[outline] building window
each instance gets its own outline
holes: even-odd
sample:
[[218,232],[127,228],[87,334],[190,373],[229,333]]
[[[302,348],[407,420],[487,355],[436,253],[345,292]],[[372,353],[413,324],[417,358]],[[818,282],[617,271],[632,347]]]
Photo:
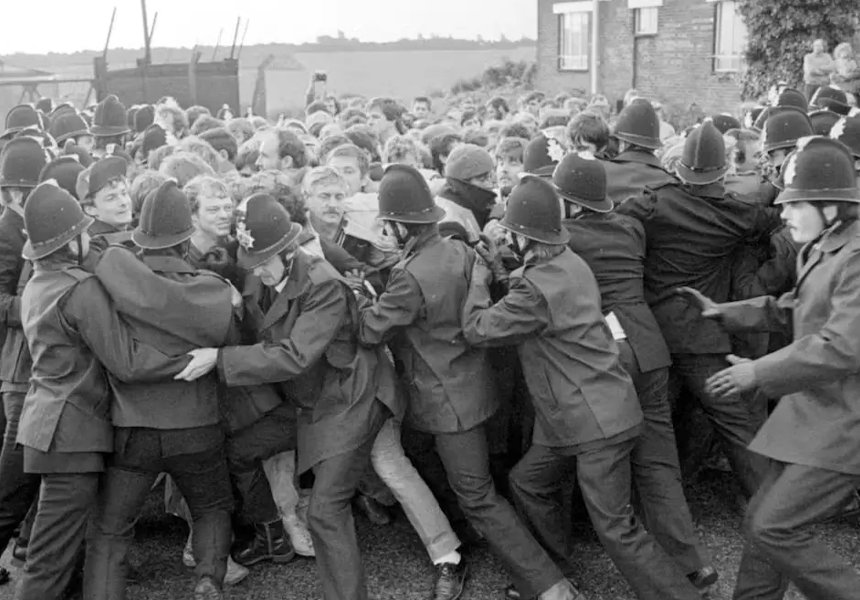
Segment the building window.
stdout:
[[571,71],[588,71],[590,62],[590,12],[569,12],[559,14],[559,69]]
[[747,29],[740,14],[737,10],[736,2],[732,0],[723,0],[716,2],[715,31],[715,51],[714,70],[718,72],[735,72],[740,70],[747,38]]
[[634,9],[634,35],[653,35],[657,34],[658,28],[658,7],[649,7],[647,8],[638,8]]

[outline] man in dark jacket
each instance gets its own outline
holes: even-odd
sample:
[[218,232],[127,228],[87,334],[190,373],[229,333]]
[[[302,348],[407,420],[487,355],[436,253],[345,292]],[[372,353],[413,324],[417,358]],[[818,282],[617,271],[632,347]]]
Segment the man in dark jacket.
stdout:
[[113,429],[110,422],[110,394],[101,364],[122,381],[144,383],[172,377],[188,363],[186,357],[171,358],[134,339],[111,305],[109,297],[95,278],[80,266],[90,247],[86,230],[93,220],[83,214],[76,199],[52,181],[39,185],[30,195],[25,210],[25,222],[29,238],[22,252],[26,258],[35,262],[34,275],[27,284],[22,297],[22,322],[33,360],[31,386],[21,413],[18,441],[23,447],[24,471],[41,477],[40,505],[28,547],[27,559],[15,597],[21,600],[37,600],[62,597],[77,565],[90,515],[96,503],[100,473],[104,471],[105,456],[113,451]]
[[474,263],[468,295],[463,308],[463,334],[470,345],[480,347],[516,345],[537,416],[532,446],[510,474],[511,486],[517,504],[539,541],[564,572],[570,572],[568,537],[555,492],[560,489],[565,471],[574,467],[594,528],[611,558],[642,600],[696,600],[700,595],[634,515],[631,503],[631,456],[643,420],[631,379],[621,366],[617,347],[600,310],[600,297],[597,284],[586,263],[566,247],[569,236],[562,223],[559,198],[549,181],[530,175],[511,193],[502,226],[509,232],[511,245],[525,265],[511,274],[508,293],[494,305],[488,292],[495,273],[501,273],[496,264],[491,272],[482,259]]
[[[211,376],[194,383],[169,380],[147,385],[128,384],[110,376],[114,399],[111,412],[115,433],[115,453],[105,475],[94,535],[88,544],[85,572],[85,596],[99,600],[125,597],[125,579],[121,567],[132,538],[133,525],[146,495],[159,472],[167,472],[175,481],[187,502],[194,521],[193,545],[198,580],[195,592],[197,600],[220,600],[231,539],[230,519],[233,503],[217,397],[217,379]],[[197,347],[225,344],[233,320],[233,307],[242,301],[227,281],[211,273],[198,272],[182,259],[194,230],[187,200],[173,181],[167,181],[145,199],[140,224],[133,232],[133,240],[143,251],[141,260],[124,247],[108,247],[99,262],[95,273],[138,337],[170,355],[182,355]]]
[[[469,348],[463,336],[459,316],[475,254],[462,242],[441,238],[437,224],[445,214],[434,202],[425,180],[417,170],[404,165],[394,165],[388,168],[380,186],[379,216],[404,250],[404,258],[394,267],[385,290],[376,302],[363,305],[359,318],[359,336],[362,343],[375,348],[389,341],[393,355],[403,366],[405,380],[410,382],[407,423],[416,429],[433,434],[436,448],[463,510],[472,525],[488,540],[523,596],[570,600],[578,596],[517,517],[510,505],[497,493],[490,475],[487,443],[483,425],[495,411],[496,405],[488,361],[483,350]],[[460,583],[465,577],[466,563],[463,557],[453,571]]]
[[658,325],[644,298],[645,233],[640,221],[611,212],[614,204],[606,195],[607,182],[604,164],[588,153],[566,155],[555,172],[552,182],[564,202],[566,212],[565,227],[571,236],[567,246],[587,263],[596,278],[601,296],[601,308],[620,351],[621,363],[633,381],[644,417],[642,431],[631,455],[634,483],[638,492],[645,525],[665,551],[676,561],[697,588],[706,588],[717,581],[717,572],[710,566],[708,553],[699,542],[681,482],[681,473],[668,394],[670,355]]
[[22,326],[21,311],[21,296],[25,285],[32,273],[32,265],[22,257],[22,253],[26,238],[24,218],[24,204],[33,188],[38,184],[40,174],[46,163],[46,154],[40,143],[32,138],[24,137],[10,140],[0,155],[0,194],[4,208],[0,221],[0,325],[5,328],[5,338],[0,356],[0,392],[3,396],[5,432],[0,460],[0,547],[5,548],[38,495],[39,477],[24,473],[22,450],[16,443],[18,424],[26,393],[29,389],[31,358]]
[[765,418],[764,407],[753,411],[747,399],[740,396],[730,396],[718,399],[705,392],[704,384],[708,377],[726,366],[724,355],[731,351],[730,337],[713,323],[703,319],[689,302],[675,293],[676,287],[690,286],[720,301],[726,301],[731,290],[730,273],[734,254],[745,242],[769,235],[780,226],[779,217],[773,209],[741,201],[724,190],[723,179],[726,172],[724,140],[713,124],[706,121],[687,138],[677,173],[681,181],[645,190],[644,194],[627,201],[616,209],[620,213],[636,218],[643,224],[646,236],[645,296],[657,319],[672,356],[674,370],[684,384],[697,398],[719,434],[726,442],[730,462],[748,497],[754,493],[763,470],[762,461],[748,452],[747,447]]

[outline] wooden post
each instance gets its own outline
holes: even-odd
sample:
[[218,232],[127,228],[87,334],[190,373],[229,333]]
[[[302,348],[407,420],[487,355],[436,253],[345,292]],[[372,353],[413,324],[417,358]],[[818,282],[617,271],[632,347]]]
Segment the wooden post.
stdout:
[[147,18],[146,0],[141,0],[141,5],[143,26],[145,47],[145,55],[144,59],[146,64],[151,64],[151,54],[150,41],[148,17]]
[[202,53],[197,50],[197,46],[195,44],[188,67],[188,77],[190,101],[192,105],[197,105],[197,65]]

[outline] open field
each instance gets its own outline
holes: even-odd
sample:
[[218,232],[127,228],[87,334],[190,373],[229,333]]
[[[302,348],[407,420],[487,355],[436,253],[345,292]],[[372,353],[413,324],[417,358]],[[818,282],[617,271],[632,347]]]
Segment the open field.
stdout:
[[[429,51],[423,50],[326,52],[308,53],[277,53],[277,46],[245,47],[240,60],[240,98],[244,108],[250,103],[259,64],[274,50],[275,62],[267,72],[267,103],[270,112],[303,107],[305,91],[313,71],[322,70],[328,73],[330,91],[337,94],[352,93],[368,96],[389,95],[408,101],[414,96],[438,90],[447,92],[458,79],[477,76],[487,67],[501,63],[506,58],[516,61],[535,59],[535,46],[523,46],[511,48]],[[65,77],[91,77],[93,73],[92,58],[86,55],[23,56],[10,58],[8,62],[16,67],[38,68]],[[42,94],[57,97],[68,97],[78,103],[82,102],[90,85],[86,83],[41,87]],[[191,54],[189,49],[153,49],[153,62],[185,62]],[[108,52],[109,69],[133,67],[135,58],[140,58],[127,51]],[[0,111],[4,112],[16,102],[21,89],[0,89]],[[203,49],[202,62],[212,59],[212,50]],[[218,56],[222,59],[227,52],[222,49]]]

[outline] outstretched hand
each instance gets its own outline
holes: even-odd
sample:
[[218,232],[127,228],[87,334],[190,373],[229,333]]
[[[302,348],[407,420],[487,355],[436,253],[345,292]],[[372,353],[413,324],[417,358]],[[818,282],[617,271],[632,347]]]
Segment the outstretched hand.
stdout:
[[736,395],[754,388],[756,384],[753,361],[730,354],[725,357],[732,366],[722,370],[710,377],[706,382],[706,392],[711,395],[720,398]]
[[174,377],[175,380],[194,381],[207,374],[215,368],[218,356],[218,348],[203,348],[193,350],[188,353],[192,359],[182,372]]
[[721,318],[721,312],[717,303],[705,296],[700,292],[690,287],[680,287],[675,291],[680,295],[684,296],[690,303],[695,305],[700,310],[702,318],[717,319]]

